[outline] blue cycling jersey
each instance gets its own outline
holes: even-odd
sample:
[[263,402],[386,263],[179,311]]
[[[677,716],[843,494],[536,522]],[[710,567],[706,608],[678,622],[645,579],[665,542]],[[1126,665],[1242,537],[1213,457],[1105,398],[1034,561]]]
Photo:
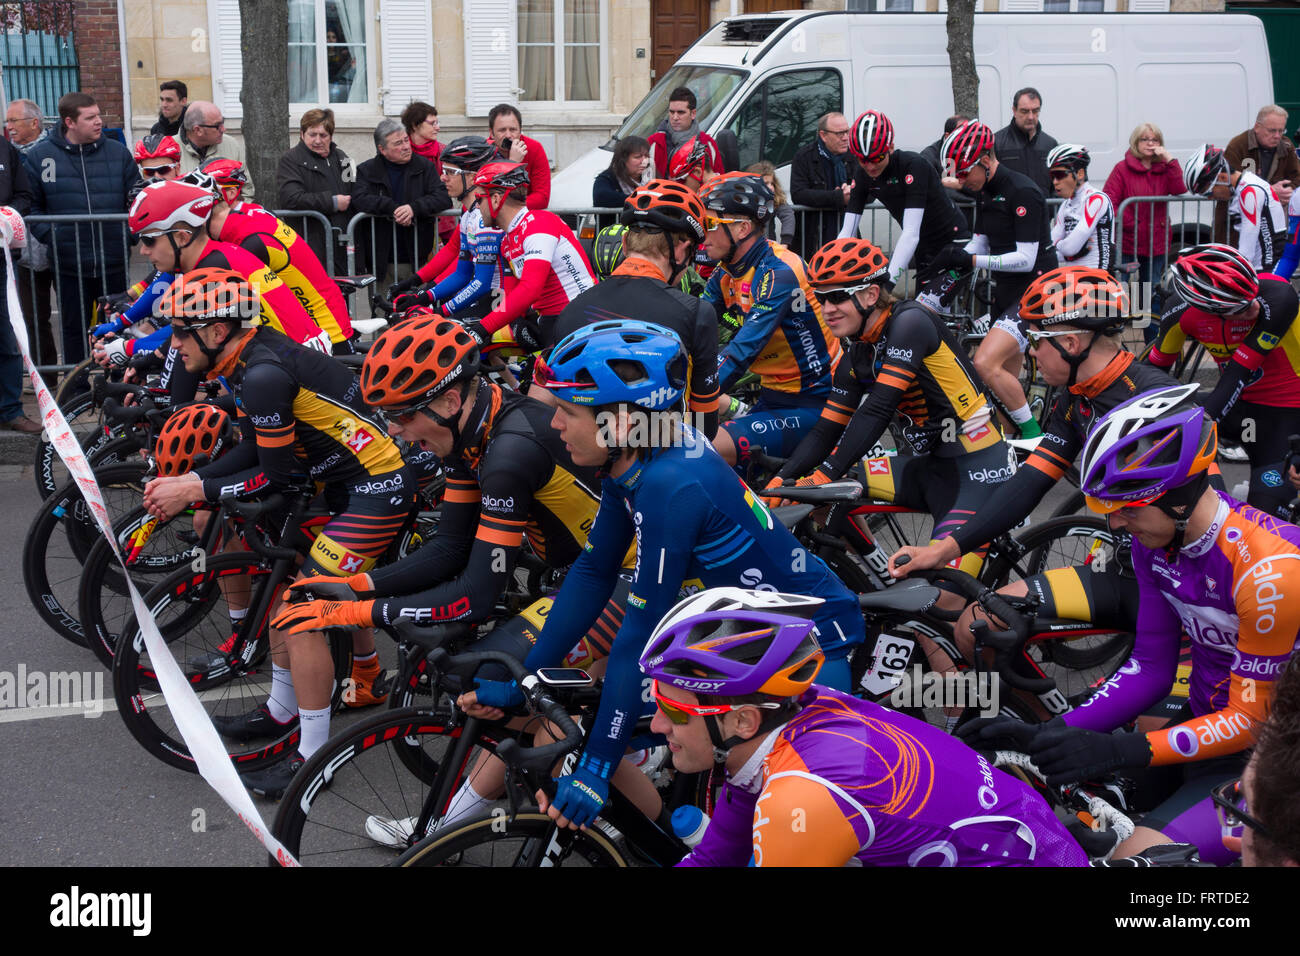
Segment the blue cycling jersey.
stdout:
[[856,598],[818,557],[806,551],[722,459],[700,432],[682,425],[680,446],[659,450],[618,477],[604,479],[600,506],[585,549],[568,573],[527,663],[528,669],[556,665],[597,620],[616,584],[629,545],[635,538],[636,558],[625,617],[613,643],[598,715],[585,752],[611,769],[621,757],[647,696],[637,661],[656,624],[687,593],[714,586],[735,586],[816,596],[825,600],[815,616],[818,638],[846,685],[848,671],[843,662],[850,647],[864,640],[863,620]]
[[170,287],[174,279],[172,274],[156,271],[145,280],[145,289],[130,306],[114,321],[104,323],[96,327],[92,333],[97,337],[113,332],[121,331],[146,318],[152,317],[154,304]]
[[489,291],[500,286],[500,248],[504,232],[499,229],[485,227],[478,208],[471,208],[462,214],[458,233],[460,248],[456,269],[435,286],[432,291],[434,297],[443,304],[447,315],[454,315],[475,303]]

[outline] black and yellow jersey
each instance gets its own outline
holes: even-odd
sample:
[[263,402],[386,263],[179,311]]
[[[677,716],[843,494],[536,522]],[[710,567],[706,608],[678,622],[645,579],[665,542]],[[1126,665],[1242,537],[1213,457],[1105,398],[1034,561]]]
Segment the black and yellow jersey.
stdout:
[[382,494],[384,480],[404,467],[400,450],[361,398],[358,378],[346,367],[328,355],[299,345],[280,333],[263,326],[245,334],[236,352],[222,362],[208,377],[221,379],[234,397],[244,441],[217,462],[198,470],[208,500],[217,500],[224,494],[244,494],[268,487],[302,486],[308,482],[338,485],[362,494]]
[[404,617],[424,622],[485,618],[511,583],[518,552],[526,535],[532,551],[552,568],[566,568],[584,549],[601,500],[595,469],[574,464],[557,431],[549,425],[555,410],[540,402],[480,380],[466,433],[472,435],[461,454],[445,458],[446,486],[437,535],[433,541],[403,561],[371,573],[375,594],[390,597],[376,603],[376,620],[388,622]]
[[969,359],[936,313],[911,300],[892,304],[867,333],[872,338],[850,341],[834,366],[830,393],[818,422],[780,471],[783,478],[805,476],[827,456],[820,470],[836,479],[846,473],[879,439],[896,413],[900,418],[904,435],[916,453],[952,458],[988,447],[1002,440],[996,426],[991,423],[991,408],[983,386]]

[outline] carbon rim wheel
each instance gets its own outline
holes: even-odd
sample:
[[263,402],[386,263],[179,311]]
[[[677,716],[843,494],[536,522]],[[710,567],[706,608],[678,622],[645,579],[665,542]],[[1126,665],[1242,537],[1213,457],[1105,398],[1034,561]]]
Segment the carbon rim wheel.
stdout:
[[[547,815],[536,812],[521,812],[511,821],[503,810],[487,816],[468,821],[445,832],[436,832],[399,857],[396,866],[418,866],[505,867],[537,865],[554,831],[554,824]],[[548,861],[546,865],[573,866],[624,867],[628,865],[620,850],[598,825],[574,835],[568,854],[558,861]]]

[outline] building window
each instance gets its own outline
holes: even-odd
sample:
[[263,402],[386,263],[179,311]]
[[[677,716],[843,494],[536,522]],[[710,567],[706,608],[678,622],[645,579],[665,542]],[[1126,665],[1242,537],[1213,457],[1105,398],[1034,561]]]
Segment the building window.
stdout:
[[289,66],[289,100],[294,105],[347,104],[366,104],[371,100],[369,76],[371,43],[368,32],[367,0],[289,0],[288,62]]
[[601,0],[518,0],[518,77],[521,101],[568,102],[592,102],[600,100],[602,95],[601,35],[602,23]]

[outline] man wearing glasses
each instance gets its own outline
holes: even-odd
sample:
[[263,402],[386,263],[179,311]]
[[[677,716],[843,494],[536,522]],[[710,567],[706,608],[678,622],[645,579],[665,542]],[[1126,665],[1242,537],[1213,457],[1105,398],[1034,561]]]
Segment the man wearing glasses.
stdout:
[[[243,146],[236,138],[226,136],[225,120],[221,111],[214,103],[206,101],[195,101],[190,103],[184,114],[181,138],[181,176],[201,167],[204,161],[218,157],[235,160],[246,166]],[[254,184],[250,178],[243,190],[243,198],[250,201],[254,199]]]
[[1053,137],[1043,132],[1040,121],[1042,98],[1038,91],[1030,86],[1017,91],[1013,97],[1013,113],[1011,122],[995,134],[995,150],[1000,161],[1008,168],[1030,178],[1046,198],[1052,194],[1052,183],[1048,173],[1047,155],[1059,144]]
[[793,159],[790,176],[790,195],[793,203],[826,210],[818,214],[805,214],[804,227],[795,231],[801,242],[799,253],[805,260],[827,242],[837,237],[843,212],[849,201],[860,166],[850,150],[850,123],[842,113],[834,112],[822,116],[818,122],[818,139],[797,151]]
[[[45,364],[55,361],[57,354],[50,320],[53,279],[50,267],[50,253],[48,247],[29,234],[28,244],[18,265],[19,271],[17,278],[18,289],[33,354],[39,364]],[[20,154],[25,154],[32,148],[48,139],[48,132],[44,129],[42,112],[38,104],[28,99],[15,99],[10,102],[6,112],[5,131],[8,140]]]

